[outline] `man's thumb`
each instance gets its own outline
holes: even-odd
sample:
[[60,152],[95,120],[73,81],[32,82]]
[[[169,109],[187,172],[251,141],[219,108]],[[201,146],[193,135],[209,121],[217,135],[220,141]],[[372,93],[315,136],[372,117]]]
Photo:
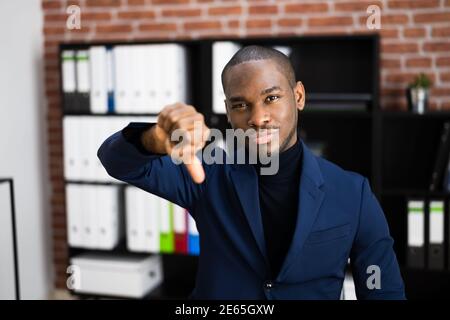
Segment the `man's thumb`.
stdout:
[[205,179],[205,173],[202,165],[199,159],[194,155],[193,156],[190,162],[191,163],[186,163],[185,165],[188,171],[194,182],[198,184],[202,183]]

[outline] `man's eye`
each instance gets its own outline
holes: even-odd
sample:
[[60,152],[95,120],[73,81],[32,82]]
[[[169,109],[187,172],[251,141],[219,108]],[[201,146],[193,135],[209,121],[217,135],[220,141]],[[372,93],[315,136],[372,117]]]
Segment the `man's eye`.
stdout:
[[279,96],[275,95],[270,95],[272,96],[268,96],[266,99],[267,102],[271,102],[275,101],[279,99]]
[[234,109],[242,109],[246,107],[246,104],[244,103],[237,103],[239,104],[235,104],[231,107]]

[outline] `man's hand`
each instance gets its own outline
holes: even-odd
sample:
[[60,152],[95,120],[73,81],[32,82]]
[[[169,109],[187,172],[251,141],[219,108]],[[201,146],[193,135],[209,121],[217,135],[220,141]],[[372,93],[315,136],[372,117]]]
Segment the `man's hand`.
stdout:
[[[204,116],[196,111],[193,106],[180,103],[174,103],[176,104],[165,106],[159,114],[157,124],[143,134],[141,140],[144,147],[151,152],[163,154],[168,154],[175,158],[179,159],[183,162],[192,178],[195,183],[202,183],[206,177],[200,161],[195,155],[196,152],[204,147],[209,135],[209,129],[204,122]],[[171,139],[173,132],[177,140],[182,134],[182,143],[178,140],[172,141]]]

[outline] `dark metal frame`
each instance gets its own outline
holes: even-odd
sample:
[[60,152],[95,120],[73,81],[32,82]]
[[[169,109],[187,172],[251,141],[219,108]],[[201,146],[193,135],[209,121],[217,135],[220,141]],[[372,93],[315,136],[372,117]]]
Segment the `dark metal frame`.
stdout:
[[0,179],[0,183],[8,183],[10,188],[11,213],[12,228],[13,252],[15,280],[15,296],[16,300],[20,300],[20,285],[19,278],[18,261],[17,238],[17,233],[15,215],[15,211],[14,188],[14,183],[12,178],[8,178],[4,179]]

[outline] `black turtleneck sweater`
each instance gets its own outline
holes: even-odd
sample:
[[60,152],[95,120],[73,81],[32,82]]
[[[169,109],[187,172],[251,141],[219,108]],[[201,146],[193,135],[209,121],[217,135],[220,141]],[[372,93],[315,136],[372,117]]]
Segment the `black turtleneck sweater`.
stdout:
[[260,206],[265,237],[266,247],[271,270],[271,277],[275,279],[281,268],[292,241],[297,219],[300,174],[302,165],[301,161],[302,157],[302,149],[299,139],[296,143],[288,149],[280,153],[279,166],[279,170],[277,174],[273,175],[260,175],[259,165],[255,165],[258,174],[259,196]]

